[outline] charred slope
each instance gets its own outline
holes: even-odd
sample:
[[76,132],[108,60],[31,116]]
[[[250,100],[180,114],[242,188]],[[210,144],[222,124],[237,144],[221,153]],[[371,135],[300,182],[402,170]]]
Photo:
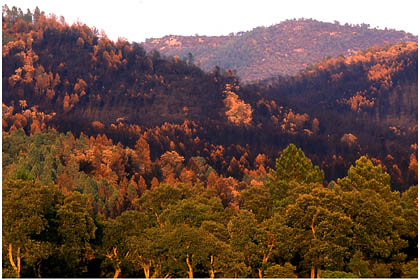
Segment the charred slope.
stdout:
[[295,143],[318,165],[325,170],[327,181],[345,176],[349,166],[359,157],[366,154],[385,166],[392,177],[394,187],[402,189],[418,181],[414,172],[417,152],[417,44],[409,43],[367,50],[349,58],[340,57],[315,64],[305,72],[286,78],[281,77],[243,86],[230,71],[221,72],[218,67],[208,74],[189,62],[174,58],[161,57],[158,52],[146,53],[140,45],[123,41],[113,42],[84,25],[70,25],[39,15],[32,21],[3,19],[3,33],[12,38],[3,48],[3,130],[23,128],[29,133],[34,133],[49,126],[78,135],[82,132],[89,135],[106,134],[114,140],[132,146],[142,134],[151,147],[151,159],[156,159],[167,150],[176,150],[187,159],[197,155],[204,157],[220,173],[241,179],[251,167],[256,167],[258,154],[265,154],[267,164],[273,167],[273,161],[289,143]]
[[[222,99],[222,87],[227,81],[219,72],[205,73],[197,67],[175,58],[163,58],[156,52],[147,54],[142,47],[135,43],[131,44],[125,41],[112,42],[105,37],[101,37],[85,25],[68,26],[53,19],[40,16],[33,22],[8,23],[3,28],[4,33],[13,35],[15,39],[3,47],[3,101],[7,104],[18,104],[20,100],[25,100],[27,107],[37,106],[38,110],[48,113],[55,112],[62,117],[83,119],[88,122],[98,121],[106,125],[115,123],[117,119],[129,123],[139,123],[145,125],[161,124],[166,121],[180,123],[187,119],[197,121],[220,118],[220,110],[224,105]],[[24,33],[15,30],[17,24],[24,26]]]

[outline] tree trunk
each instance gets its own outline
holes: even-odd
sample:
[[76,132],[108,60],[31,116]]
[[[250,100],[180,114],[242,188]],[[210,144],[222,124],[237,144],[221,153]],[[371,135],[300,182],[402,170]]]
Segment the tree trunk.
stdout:
[[214,279],[215,277],[214,266],[213,268],[214,260],[214,256],[212,255],[210,256],[211,268],[209,272],[210,272],[210,278]]
[[317,277],[319,280],[320,276],[320,270],[321,269],[317,268]]
[[121,268],[118,266],[113,277],[114,278],[118,278],[119,275],[121,271]]
[[311,269],[311,279],[314,279],[315,277],[315,266],[312,266]]
[[186,262],[188,267],[188,278],[193,278],[193,270],[189,260],[189,254],[187,254]]
[[113,278],[118,278],[119,274],[121,273],[121,269],[120,267],[121,261],[118,260],[118,256],[117,249],[116,247],[113,247],[113,249],[112,253],[107,253],[105,256],[110,259],[112,260],[115,256],[116,262],[116,270],[114,274]]
[[41,261],[37,262],[34,266],[34,272],[37,278],[41,278]]
[[150,267],[151,265],[144,264],[142,265],[145,276],[145,278],[150,278]]
[[20,278],[21,262],[20,251],[20,247],[17,248],[17,266],[15,263],[13,259],[13,248],[11,242],[9,245],[9,251],[8,249],[9,255],[9,260],[12,266],[16,273],[16,278]]
[[162,278],[161,273],[161,264],[157,264],[157,266],[155,263],[155,268],[153,273],[151,277],[152,278]]
[[259,278],[263,278],[262,273],[262,269],[258,269],[258,274]]

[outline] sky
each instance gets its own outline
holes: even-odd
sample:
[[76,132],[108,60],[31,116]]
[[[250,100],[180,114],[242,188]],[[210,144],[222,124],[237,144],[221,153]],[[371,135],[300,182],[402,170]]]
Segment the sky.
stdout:
[[2,5],[6,4],[10,7],[16,6],[24,10],[28,8],[32,11],[37,6],[48,15],[52,13],[58,16],[63,16],[68,24],[72,24],[79,21],[87,25],[104,31],[111,40],[116,40],[121,36],[129,41],[142,42],[147,38],[158,38],[167,35],[227,35],[232,32],[249,31],[256,27],[276,24],[288,19],[310,18],[321,21],[355,24],[366,23],[373,27],[401,30],[419,35],[420,18],[419,13],[420,1],[416,0],[331,0],[202,0],[121,0],[117,1],[77,0],[68,1],[46,0],[2,0]]

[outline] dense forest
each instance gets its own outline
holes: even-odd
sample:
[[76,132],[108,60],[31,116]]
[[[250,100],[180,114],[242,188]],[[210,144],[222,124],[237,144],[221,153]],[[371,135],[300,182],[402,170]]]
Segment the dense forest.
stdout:
[[286,21],[267,27],[258,27],[246,32],[240,32],[226,36],[188,36],[170,35],[160,38],[147,39],[143,44],[147,51],[156,50],[165,55],[185,57],[194,61],[206,70],[211,71],[215,65],[235,70],[242,81],[248,82],[268,78],[277,75],[288,75],[295,74],[309,66],[328,57],[335,57],[340,55],[351,56],[358,52],[374,46],[380,47],[401,42],[418,42],[417,36],[407,33],[390,29],[383,30],[371,27],[367,24],[354,25],[346,24],[342,25],[338,22],[330,23],[322,22],[311,19],[295,19]]
[[417,43],[405,43],[367,49],[347,58],[342,56],[321,61],[296,75],[273,77],[257,83],[243,85],[233,72],[216,66],[208,73],[193,64],[192,58],[166,57],[155,51],[147,53],[140,44],[120,40],[113,42],[102,33],[81,23],[68,25],[62,17],[47,16],[38,9],[32,12],[3,6],[2,136],[3,172],[2,239],[3,277],[225,277],[281,277],[285,278],[306,277],[417,277],[418,240],[417,141]]
[[52,130],[28,136],[21,130],[3,134],[3,277],[10,277],[235,277],[382,277],[417,277],[417,218],[418,206],[417,185],[401,193],[391,191],[389,175],[365,157],[358,159],[343,178],[324,186],[324,173],[316,166],[295,145],[289,145],[276,161],[276,167],[268,171],[261,158],[258,169],[251,170],[242,181],[220,175],[201,157],[194,157],[187,161],[175,151],[167,151],[156,161],[150,161],[150,147],[141,136],[133,149],[116,145],[104,135],[74,137],[71,133],[61,134]]

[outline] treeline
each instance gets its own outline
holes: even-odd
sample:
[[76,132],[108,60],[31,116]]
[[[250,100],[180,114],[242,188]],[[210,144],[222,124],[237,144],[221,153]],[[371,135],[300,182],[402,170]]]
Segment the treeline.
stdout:
[[151,160],[150,147],[144,135],[140,136],[133,149],[113,142],[104,135],[74,137],[71,133],[61,134],[51,129],[27,136],[22,129],[9,133],[3,132],[3,195],[2,199],[3,277],[225,277],[268,277],[272,278],[317,277],[417,277],[417,222],[418,204],[417,185],[401,193],[391,191],[390,177],[380,166],[363,156],[349,168],[345,177],[324,184],[324,172],[316,166],[294,145],[289,145],[276,160],[274,170],[267,167],[263,156],[259,156],[254,168],[241,181],[219,174],[203,157],[194,157],[187,161],[174,150],[167,150],[155,160]]

